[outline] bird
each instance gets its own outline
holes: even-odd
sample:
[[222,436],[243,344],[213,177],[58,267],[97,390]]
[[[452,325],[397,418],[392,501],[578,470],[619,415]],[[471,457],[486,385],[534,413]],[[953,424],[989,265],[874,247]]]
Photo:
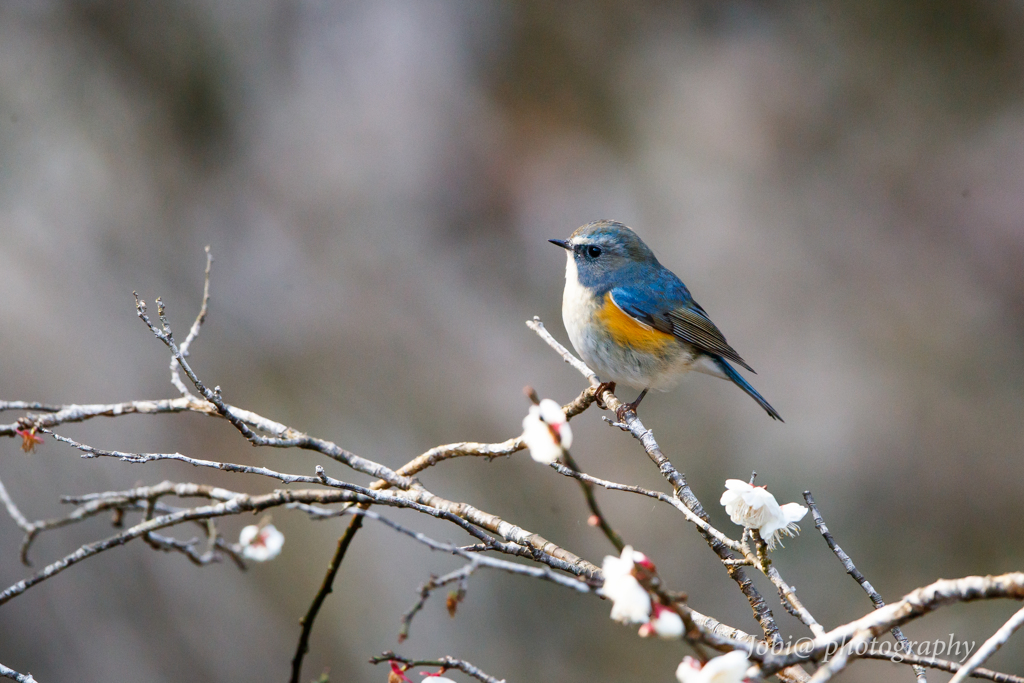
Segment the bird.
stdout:
[[782,421],[782,417],[744,378],[731,363],[755,372],[733,348],[681,280],[671,271],[660,264],[653,252],[632,229],[617,221],[598,220],[579,227],[566,239],[549,239],[551,243],[568,250],[562,306],[563,323],[575,349],[611,390],[620,382],[642,391],[636,400],[619,408],[620,422],[626,409],[634,412],[650,389],[665,391],[671,388],[690,370],[732,381],[758,403],[773,419]]

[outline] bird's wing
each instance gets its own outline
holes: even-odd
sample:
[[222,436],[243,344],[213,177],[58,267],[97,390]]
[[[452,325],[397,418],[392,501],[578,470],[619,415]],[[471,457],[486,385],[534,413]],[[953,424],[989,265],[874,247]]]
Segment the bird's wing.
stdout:
[[660,298],[643,295],[632,286],[612,288],[611,293],[613,302],[624,312],[639,321],[660,331],[672,334],[679,339],[693,345],[699,350],[705,353],[722,357],[735,362],[750,371],[755,372],[727,342],[725,338],[701,307],[683,290],[686,295],[682,304],[678,304],[678,297],[670,302]]

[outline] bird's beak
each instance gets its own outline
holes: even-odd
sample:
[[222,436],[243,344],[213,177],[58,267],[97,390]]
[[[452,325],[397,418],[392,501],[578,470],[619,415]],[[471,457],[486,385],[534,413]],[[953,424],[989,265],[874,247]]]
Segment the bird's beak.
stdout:
[[566,240],[555,239],[551,239],[548,241],[567,250],[572,250],[573,248],[572,244]]

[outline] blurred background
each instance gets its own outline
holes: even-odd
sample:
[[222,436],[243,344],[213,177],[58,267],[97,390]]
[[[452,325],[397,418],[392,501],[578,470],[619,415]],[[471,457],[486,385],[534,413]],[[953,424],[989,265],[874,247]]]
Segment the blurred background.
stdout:
[[[840,544],[887,600],[936,578],[1019,570],[1024,462],[1024,6],[1020,2],[691,2],[489,3],[432,0],[360,2],[20,2],[0,8],[0,399],[95,403],[173,396],[165,349],[134,316],[132,293],[163,298],[180,338],[199,309],[205,244],[214,254],[211,315],[193,351],[192,365],[229,400],[394,467],[438,443],[514,437],[527,408],[523,385],[565,403],[585,384],[522,323],[535,314],[564,342],[560,308],[565,252],[547,243],[592,220],[612,217],[633,226],[680,277],[758,374],[751,381],[787,420],[777,424],[737,388],[702,375],[644,401],[642,417],[723,530],[737,532],[717,503],[725,478],[757,476],[784,503],[811,489]],[[272,516],[287,538],[282,557],[242,573],[229,563],[202,568],[136,543],[89,559],[0,609],[0,662],[45,681],[286,681],[301,617],[318,587],[345,521],[316,522],[283,509]],[[607,618],[609,603],[517,577],[479,571],[455,620],[445,614],[443,592],[431,599],[399,651],[411,657],[459,656],[508,681],[671,680],[684,645],[643,640]],[[355,541],[316,627],[303,678],[381,682],[387,672],[366,659],[389,648],[422,580],[461,565],[369,521]],[[449,461],[421,475],[430,490],[502,516],[598,563],[612,548],[591,526],[578,486],[518,454],[510,459]],[[30,520],[61,515],[60,497],[175,479],[269,492],[275,483],[174,466],[81,460],[70,448],[48,442],[28,456],[10,439],[0,445],[0,476]],[[671,510],[635,496],[598,492],[610,520],[697,609],[753,633],[757,627],[744,600],[696,532]],[[323,462],[332,476],[368,481],[306,452],[254,450],[225,422],[187,415],[99,420],[60,431],[102,449],[168,451],[307,474]],[[860,617],[871,605],[819,538],[809,517],[775,562],[826,627]],[[587,472],[614,480],[667,489],[638,445],[589,411],[574,421],[574,457]],[[0,520],[0,582],[6,587],[84,543],[112,534],[108,518],[48,533],[33,547],[34,570],[18,563],[19,530],[5,515]],[[911,640],[984,640],[1018,605],[1004,602],[948,608],[907,628]],[[912,680],[910,671],[864,661],[842,675],[845,681]],[[442,541],[466,538],[450,526],[393,510],[383,512]],[[1011,645],[991,665],[1021,674],[1024,655]],[[785,633],[807,633],[776,605]],[[232,539],[248,518],[221,524]]]

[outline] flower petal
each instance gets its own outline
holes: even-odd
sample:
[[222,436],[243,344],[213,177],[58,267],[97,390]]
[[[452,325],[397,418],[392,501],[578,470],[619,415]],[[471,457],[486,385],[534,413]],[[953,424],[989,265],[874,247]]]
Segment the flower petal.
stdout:
[[793,523],[800,521],[806,514],[808,512],[808,508],[797,503],[789,503],[781,506],[781,511],[787,525]]

